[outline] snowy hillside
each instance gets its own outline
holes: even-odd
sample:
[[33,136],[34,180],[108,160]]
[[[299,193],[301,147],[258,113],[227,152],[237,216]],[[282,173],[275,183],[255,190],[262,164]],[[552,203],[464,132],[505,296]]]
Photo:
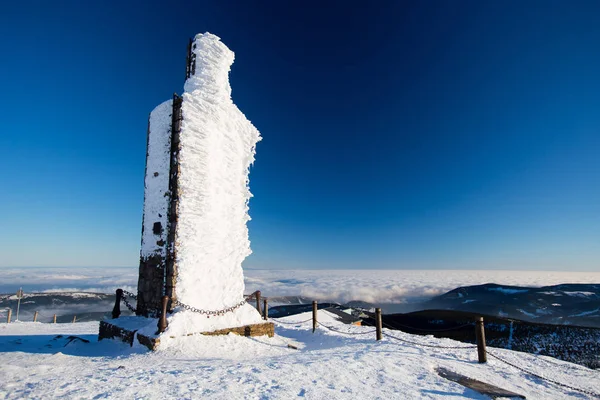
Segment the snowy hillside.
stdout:
[[489,284],[461,287],[434,298],[423,305],[425,309],[449,309],[480,313],[539,323],[574,325],[581,326],[600,327],[600,284],[591,284],[564,284],[540,287],[516,286]]
[[[465,347],[464,343],[430,337],[412,336],[401,332],[384,330],[384,339],[376,343],[373,328],[341,325],[321,310],[318,319],[325,325],[349,334],[333,332],[321,326],[314,335],[310,329],[310,322],[294,323],[310,319],[310,314],[301,314],[276,321],[276,338],[245,338],[232,335],[220,337],[191,336],[171,341],[158,352],[152,353],[137,345],[132,348],[125,344],[108,340],[96,342],[98,323],[54,324],[26,323],[0,324],[0,398],[166,398],[287,399],[296,397],[312,399],[347,399],[362,398],[407,399],[459,398],[482,399],[489,398],[439,376],[435,369],[439,367],[525,395],[529,399],[594,398],[588,395],[547,382],[518,370],[490,356],[487,364],[478,364],[476,350],[472,348],[448,349],[404,343],[392,337],[432,346]],[[491,353],[536,374],[589,391],[597,390],[600,372],[550,358],[498,349],[488,349]],[[288,348],[289,343],[299,349]]]

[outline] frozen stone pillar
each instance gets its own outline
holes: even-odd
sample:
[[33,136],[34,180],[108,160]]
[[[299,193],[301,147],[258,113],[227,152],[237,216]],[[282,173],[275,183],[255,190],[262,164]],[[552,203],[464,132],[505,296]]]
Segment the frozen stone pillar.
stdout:
[[216,36],[207,33],[197,35],[189,45],[184,93],[160,105],[151,113],[149,122],[142,243],[138,289],[138,314],[148,316],[159,304],[164,293],[173,299],[171,308],[174,312],[170,317],[168,334],[175,335],[226,329],[261,323],[261,316],[252,306],[244,302],[244,286],[242,262],[251,252],[247,229],[249,192],[248,183],[249,168],[254,160],[255,146],[260,139],[259,132],[232,102],[229,72],[235,56]]
[[167,252],[168,226],[168,211],[170,203],[169,184],[169,171],[171,148],[171,119],[172,101],[170,100],[159,105],[151,112],[148,123],[146,165],[141,251],[140,256],[137,311],[138,315],[148,316],[148,312],[157,307],[163,295]]
[[197,35],[192,42],[191,49],[194,66],[189,72],[182,97],[182,116],[177,161],[178,184],[177,223],[174,230],[174,261],[177,274],[174,291],[179,302],[200,310],[211,311],[227,310],[237,306],[234,310],[219,316],[210,316],[176,307],[168,328],[171,334],[200,332],[263,322],[259,314],[251,305],[243,303],[244,286],[242,262],[251,252],[246,223],[249,219],[248,204],[251,194],[248,187],[249,168],[254,160],[255,145],[261,139],[258,131],[232,101],[229,73],[235,54],[225,46],[217,36],[207,33]]

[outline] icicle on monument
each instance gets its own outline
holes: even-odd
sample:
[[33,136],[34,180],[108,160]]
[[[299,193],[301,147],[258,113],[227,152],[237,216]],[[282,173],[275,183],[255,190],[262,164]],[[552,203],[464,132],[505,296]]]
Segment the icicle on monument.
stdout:
[[[255,146],[261,135],[232,101],[228,74],[235,55],[216,36],[208,33],[198,35],[189,43],[184,93],[159,105],[149,114],[142,240],[137,299],[133,294],[118,290],[113,319],[101,322],[99,338],[119,338],[132,343],[135,339],[152,349],[170,339],[197,334],[225,334],[232,332],[247,336],[264,335],[274,336],[273,324],[264,322],[259,311],[245,300],[242,261],[251,253],[247,227],[250,192],[248,186],[249,167],[254,160]],[[136,313],[136,317],[119,317],[121,301]],[[131,305],[133,299],[138,300],[135,308]]]

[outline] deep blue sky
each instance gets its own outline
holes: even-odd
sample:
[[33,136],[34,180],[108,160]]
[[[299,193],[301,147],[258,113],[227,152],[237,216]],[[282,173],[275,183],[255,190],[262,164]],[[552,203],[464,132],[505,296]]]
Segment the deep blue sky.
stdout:
[[1,194],[0,266],[137,266],[139,253],[147,115],[155,106],[183,89],[186,41],[197,32],[214,32],[237,54],[231,75],[234,101],[263,134],[251,174],[250,235],[254,252],[244,266],[257,268],[436,268],[600,270],[600,2],[513,1],[251,2],[240,1],[174,2],[127,1],[119,2],[17,1],[0,5],[0,180]]

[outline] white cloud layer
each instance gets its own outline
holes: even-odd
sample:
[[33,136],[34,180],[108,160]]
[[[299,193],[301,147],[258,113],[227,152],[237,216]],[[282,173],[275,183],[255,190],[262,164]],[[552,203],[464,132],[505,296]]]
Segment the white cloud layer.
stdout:
[[[399,304],[427,299],[461,286],[491,283],[525,286],[543,286],[564,283],[600,283],[600,272],[486,271],[461,270],[257,270],[244,270],[247,294],[260,289],[264,296],[303,296],[311,299],[344,302],[358,300],[376,304],[391,303]],[[12,293],[22,286],[26,292],[49,292],[82,291],[110,293],[120,288],[132,291],[136,290],[138,275],[137,268],[0,268],[0,293]]]

